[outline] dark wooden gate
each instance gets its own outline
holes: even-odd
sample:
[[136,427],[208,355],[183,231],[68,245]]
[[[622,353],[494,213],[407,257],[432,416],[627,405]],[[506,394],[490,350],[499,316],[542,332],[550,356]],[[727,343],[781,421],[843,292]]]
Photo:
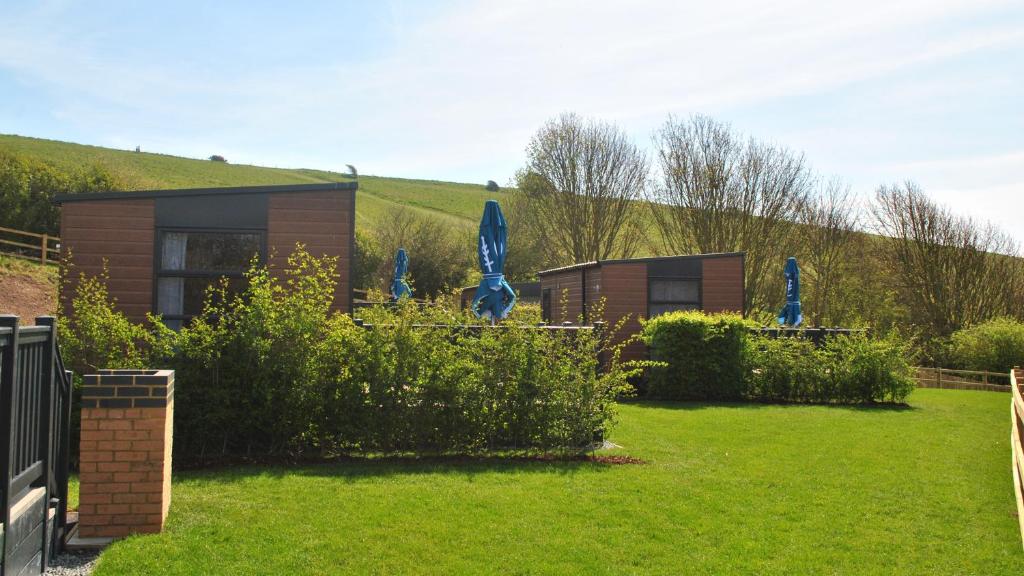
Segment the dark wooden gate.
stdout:
[[60,549],[65,537],[68,482],[68,461],[71,403],[71,374],[64,369],[57,344],[55,318],[37,317],[35,326],[20,326],[17,316],[0,315],[0,510],[2,553],[0,576],[17,576],[42,573],[50,557]]

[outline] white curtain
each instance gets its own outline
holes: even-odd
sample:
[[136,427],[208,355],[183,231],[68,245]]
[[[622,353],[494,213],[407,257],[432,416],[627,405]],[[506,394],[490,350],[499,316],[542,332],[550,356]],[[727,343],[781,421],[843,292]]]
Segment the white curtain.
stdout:
[[[159,279],[157,291],[157,312],[166,315],[183,315],[184,283],[184,278],[164,277]],[[187,245],[187,233],[173,233],[169,232],[163,234],[160,269],[165,271],[172,270],[184,270]]]

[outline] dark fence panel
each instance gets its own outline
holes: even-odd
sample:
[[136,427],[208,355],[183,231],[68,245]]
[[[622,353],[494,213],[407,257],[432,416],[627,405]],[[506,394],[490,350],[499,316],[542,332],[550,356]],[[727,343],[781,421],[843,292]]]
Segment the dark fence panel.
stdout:
[[20,327],[17,316],[0,315],[0,454],[0,519],[3,523],[3,537],[1,575],[35,573],[45,570],[50,555],[59,550],[66,532],[68,468],[67,464],[71,391],[70,374],[63,368],[56,342],[56,323],[53,317],[37,317],[35,326]]
[[812,341],[815,345],[819,347],[830,337],[840,335],[865,334],[868,330],[862,329],[832,328],[781,328],[764,327],[752,329],[753,331],[760,334],[771,338],[788,337],[804,338]]

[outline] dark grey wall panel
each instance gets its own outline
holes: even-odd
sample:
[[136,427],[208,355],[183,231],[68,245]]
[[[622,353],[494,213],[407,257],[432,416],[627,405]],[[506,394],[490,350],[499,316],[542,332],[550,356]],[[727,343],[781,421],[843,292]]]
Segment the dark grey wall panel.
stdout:
[[210,195],[205,196],[161,197],[155,199],[155,215],[157,227],[213,228],[230,228],[267,229],[267,194],[236,194],[220,196]]
[[701,259],[690,257],[683,257],[679,258],[674,258],[652,259],[647,263],[648,277],[672,278],[691,278],[698,279],[702,277],[702,264]]

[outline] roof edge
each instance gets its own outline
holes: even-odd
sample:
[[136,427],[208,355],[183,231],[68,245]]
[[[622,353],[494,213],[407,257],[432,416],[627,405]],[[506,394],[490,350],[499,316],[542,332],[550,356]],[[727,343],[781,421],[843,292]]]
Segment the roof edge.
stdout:
[[354,191],[358,189],[358,182],[331,182],[304,184],[247,186],[235,187],[191,188],[130,191],[117,192],[111,191],[90,193],[62,194],[55,195],[52,201],[56,204],[76,202],[112,200],[128,200],[167,197],[178,197],[220,195],[303,192],[341,190],[349,190]]

